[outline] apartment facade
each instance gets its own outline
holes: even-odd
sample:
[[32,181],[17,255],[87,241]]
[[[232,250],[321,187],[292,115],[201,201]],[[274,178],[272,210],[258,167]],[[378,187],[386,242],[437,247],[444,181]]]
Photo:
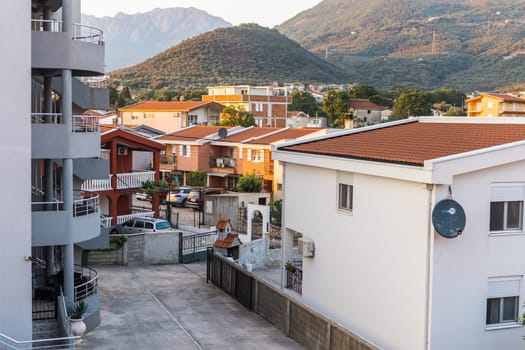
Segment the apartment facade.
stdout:
[[466,100],[467,106],[467,117],[521,117],[525,116],[525,99],[513,95],[498,93],[480,93],[479,95]]
[[[353,130],[343,131],[308,141],[288,143],[275,147],[274,158],[284,165],[283,222],[283,261],[294,262],[301,272],[302,284],[298,290],[307,304],[382,348],[409,349],[516,349],[522,346],[523,329],[519,322],[525,297],[524,268],[521,255],[525,244],[523,224],[523,205],[525,198],[525,121],[521,118],[470,119],[464,118],[417,118]],[[433,218],[437,204],[446,199],[456,201],[465,212],[466,223],[459,235],[449,239],[438,233]],[[293,246],[299,236],[304,241],[301,260],[297,261]]]
[[236,108],[241,108],[246,111],[252,113],[256,121],[257,126],[262,127],[286,127],[288,104],[292,103],[292,98],[288,94],[286,88],[282,88],[269,86],[259,87],[255,87],[247,85],[237,85],[233,86],[220,86],[208,87],[208,95],[202,95],[202,101],[209,102],[216,102],[226,106],[232,106]]
[[[109,106],[108,91],[104,89],[92,89],[81,82],[78,77],[104,74],[104,44],[101,30],[80,25],[80,0],[32,2],[23,1],[9,2],[3,5],[4,16],[2,42],[8,43],[14,54],[4,55],[1,60],[5,65],[6,87],[0,95],[11,117],[4,130],[5,155],[13,175],[12,183],[22,186],[7,186],[8,197],[19,199],[4,208],[7,223],[12,222],[13,226],[4,249],[1,259],[6,287],[0,302],[0,311],[4,316],[0,322],[0,334],[21,341],[32,341],[31,326],[42,310],[35,310],[35,305],[42,305],[41,300],[57,299],[61,287],[67,306],[79,300],[88,300],[89,305],[85,321],[88,331],[100,323],[100,296],[98,292],[96,271],[81,264],[82,243],[98,237],[100,233],[99,197],[94,193],[80,190],[82,181],[88,178],[107,176],[107,163],[100,159],[100,134],[97,117],[83,116],[82,112],[89,108],[103,109]],[[55,308],[46,310],[60,318],[62,314]],[[17,194],[9,195],[11,190],[16,188]]]
[[201,101],[145,101],[123,107],[119,109],[119,122],[121,125],[132,126],[145,125],[166,132],[171,132],[194,125],[217,125],[220,121],[220,116],[223,106],[217,103]]

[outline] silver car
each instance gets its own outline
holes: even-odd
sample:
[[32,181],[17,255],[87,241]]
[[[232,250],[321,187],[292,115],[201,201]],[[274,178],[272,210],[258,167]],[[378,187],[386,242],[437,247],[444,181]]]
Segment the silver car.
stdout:
[[122,224],[115,225],[110,232],[112,234],[129,234],[147,232],[156,232],[169,231],[173,229],[167,220],[155,218],[145,217],[141,217],[132,219]]

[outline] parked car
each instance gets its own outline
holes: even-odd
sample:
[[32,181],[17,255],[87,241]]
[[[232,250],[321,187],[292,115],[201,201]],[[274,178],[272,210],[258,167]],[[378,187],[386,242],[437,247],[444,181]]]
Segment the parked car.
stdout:
[[139,192],[135,193],[135,199],[138,200],[144,201],[148,200],[148,195],[144,192]]
[[171,204],[172,205],[181,207],[185,207],[188,195],[194,188],[195,187],[186,186],[182,186],[171,192],[168,196],[168,200]]
[[147,217],[139,217],[130,220],[122,224],[114,225],[109,233],[114,234],[128,234],[146,232],[157,232],[168,231],[172,230],[172,228],[168,221],[163,219]]
[[223,190],[220,188],[196,188],[189,192],[186,203],[186,207],[188,207],[202,211],[204,206],[204,199],[206,195],[219,194],[223,193]]

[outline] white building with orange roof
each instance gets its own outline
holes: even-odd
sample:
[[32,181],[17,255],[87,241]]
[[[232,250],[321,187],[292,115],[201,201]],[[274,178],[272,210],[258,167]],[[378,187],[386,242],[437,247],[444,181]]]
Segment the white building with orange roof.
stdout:
[[220,115],[224,106],[215,102],[191,101],[145,101],[123,107],[119,109],[119,123],[127,126],[142,125],[146,125],[165,132],[170,132],[194,125],[217,125],[220,121]]
[[525,248],[525,232],[523,226],[523,211],[525,196],[525,118],[415,118],[385,124],[338,132],[304,141],[295,141],[274,146],[273,159],[283,164],[283,261],[290,261],[283,273],[283,287],[293,289],[305,303],[381,348],[392,349],[481,349],[517,349],[523,347],[523,329],[520,323],[525,296],[523,252]]

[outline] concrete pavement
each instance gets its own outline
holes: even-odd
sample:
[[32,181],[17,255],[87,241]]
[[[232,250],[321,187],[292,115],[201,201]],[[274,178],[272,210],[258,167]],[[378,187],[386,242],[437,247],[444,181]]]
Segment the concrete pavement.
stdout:
[[79,347],[83,349],[124,349],[128,350],[139,349],[198,349],[302,349],[300,346],[259,316],[247,310],[237,302],[213,285],[205,283],[205,262],[186,265],[108,266],[99,266],[95,267],[99,273],[99,288],[101,292],[101,325],[85,336]]

